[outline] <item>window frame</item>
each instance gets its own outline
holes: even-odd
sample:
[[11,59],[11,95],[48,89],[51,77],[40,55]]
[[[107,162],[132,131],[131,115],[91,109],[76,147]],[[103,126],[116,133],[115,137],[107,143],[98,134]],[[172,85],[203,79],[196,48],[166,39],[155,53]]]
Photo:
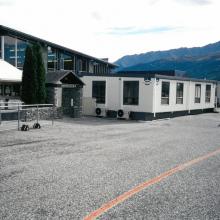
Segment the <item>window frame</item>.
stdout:
[[[210,103],[211,102],[211,84],[206,84],[205,95],[205,103]],[[210,90],[210,92],[207,97],[207,86],[209,86],[210,88],[209,92]]]
[[[138,106],[139,104],[139,86],[140,88],[139,83],[140,85],[139,80],[124,80],[123,83],[123,105],[127,105]],[[135,83],[137,87],[138,88],[132,87],[134,88],[130,87],[130,88],[128,87],[132,85],[128,85],[134,83]],[[127,91],[124,90],[128,89],[127,90]]]
[[[194,103],[196,104],[200,104],[201,102],[201,84],[197,84],[196,82],[195,87],[195,94]],[[197,88],[200,88],[199,93],[199,96],[196,95],[198,95],[197,93],[197,91],[198,93]]]
[[[170,81],[162,81],[161,84],[161,105],[169,105],[170,103]],[[164,84],[168,84],[169,85],[168,89],[169,88],[168,96],[163,96],[163,86]],[[167,100],[165,104],[163,101],[165,100]]]
[[[96,99],[96,103],[99,104],[105,104],[106,102],[106,81],[104,80],[93,80],[92,83],[92,98],[95,98]],[[98,84],[104,83],[105,88],[104,91],[104,95],[100,95],[98,96],[95,94],[94,94],[95,92],[94,87],[95,87],[95,83],[100,83]],[[100,88],[98,90],[100,91],[95,93],[102,93],[100,92],[102,92]]]
[[[178,104],[182,105],[183,104],[184,92],[184,83],[182,82],[177,82],[176,85],[176,104]],[[182,85],[182,90],[178,91],[178,85]],[[182,93],[182,96],[179,96],[179,93]],[[177,101],[180,100],[180,102]]]

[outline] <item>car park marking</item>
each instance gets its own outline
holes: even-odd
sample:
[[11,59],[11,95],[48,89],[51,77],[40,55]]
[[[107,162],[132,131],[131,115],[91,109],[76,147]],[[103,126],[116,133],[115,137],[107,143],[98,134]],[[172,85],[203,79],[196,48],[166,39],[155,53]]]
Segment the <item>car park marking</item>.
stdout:
[[121,203],[134,195],[150,186],[160,182],[161,181],[170,176],[187,168],[195,164],[207,159],[220,153],[220,149],[218,149],[207,154],[194,159],[185,163],[179,165],[153,178],[142,183],[126,192],[112,200],[102,205],[101,207],[87,215],[84,219],[85,220],[91,220],[95,219],[100,216],[106,212],[110,209]]

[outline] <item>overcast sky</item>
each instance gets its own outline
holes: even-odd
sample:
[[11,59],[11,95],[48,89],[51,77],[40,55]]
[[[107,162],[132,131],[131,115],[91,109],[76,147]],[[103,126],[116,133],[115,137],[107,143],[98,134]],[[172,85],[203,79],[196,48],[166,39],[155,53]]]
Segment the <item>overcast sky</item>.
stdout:
[[213,43],[220,40],[220,0],[0,0],[0,24],[7,26],[44,39],[99,58],[109,57],[112,62],[125,55],[132,54],[137,54],[149,51],[160,50],[182,47],[202,46],[209,43]]

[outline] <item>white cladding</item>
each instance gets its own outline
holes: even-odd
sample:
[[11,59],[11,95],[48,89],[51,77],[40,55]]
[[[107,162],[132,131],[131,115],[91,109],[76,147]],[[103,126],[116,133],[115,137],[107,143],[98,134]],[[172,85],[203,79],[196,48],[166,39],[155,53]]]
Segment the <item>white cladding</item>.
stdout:
[[[97,104],[98,107],[116,111],[122,108],[124,111],[143,112],[154,113],[165,112],[184,111],[188,111],[196,109],[201,109],[214,108],[216,84],[214,82],[204,81],[196,81],[180,80],[172,79],[152,78],[150,82],[145,81],[143,77],[137,77],[97,76],[84,76],[81,78],[85,85],[83,88],[83,97],[92,97],[92,81],[106,81],[106,91],[105,104]],[[138,105],[123,105],[123,81],[139,81],[139,100]],[[162,82],[170,82],[169,99],[169,104],[161,104],[161,98]],[[176,89],[177,83],[183,83],[184,87],[183,92],[183,104],[176,104]],[[201,84],[201,96],[200,103],[195,103],[195,84]],[[205,97],[206,85],[211,85],[211,93],[210,102],[205,102]]]

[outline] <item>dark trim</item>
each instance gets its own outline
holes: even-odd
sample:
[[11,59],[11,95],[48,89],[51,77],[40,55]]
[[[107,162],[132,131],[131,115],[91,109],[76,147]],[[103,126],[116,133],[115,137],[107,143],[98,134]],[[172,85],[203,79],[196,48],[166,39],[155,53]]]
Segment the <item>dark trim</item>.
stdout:
[[[166,112],[156,113],[156,114],[155,118],[153,113],[145,112],[137,112],[131,111],[130,114],[130,119],[133,120],[140,120],[149,121],[159,119],[171,118],[183,116],[200,114],[205,113],[209,113],[214,112],[214,108],[210,108],[206,109],[201,109],[191,110],[190,114],[188,111],[184,111]],[[116,118],[117,116],[117,111],[112,110],[108,110],[107,113],[107,117]]]
[[56,84],[50,83],[46,83],[46,87],[52,87],[57,88],[55,87],[60,88],[62,87],[62,84]]
[[146,72],[142,73],[138,72],[126,73],[116,73],[104,74],[86,73],[87,72],[79,73],[78,75],[79,77],[90,76],[110,77],[116,77],[121,78],[125,77],[138,78],[144,78],[144,80],[151,80],[151,78],[161,79],[185,81],[201,82],[208,83],[212,83],[217,84],[217,81],[213,80],[198,79],[194,78],[190,78],[174,76],[163,75],[157,74],[162,71],[152,71],[150,72]]

